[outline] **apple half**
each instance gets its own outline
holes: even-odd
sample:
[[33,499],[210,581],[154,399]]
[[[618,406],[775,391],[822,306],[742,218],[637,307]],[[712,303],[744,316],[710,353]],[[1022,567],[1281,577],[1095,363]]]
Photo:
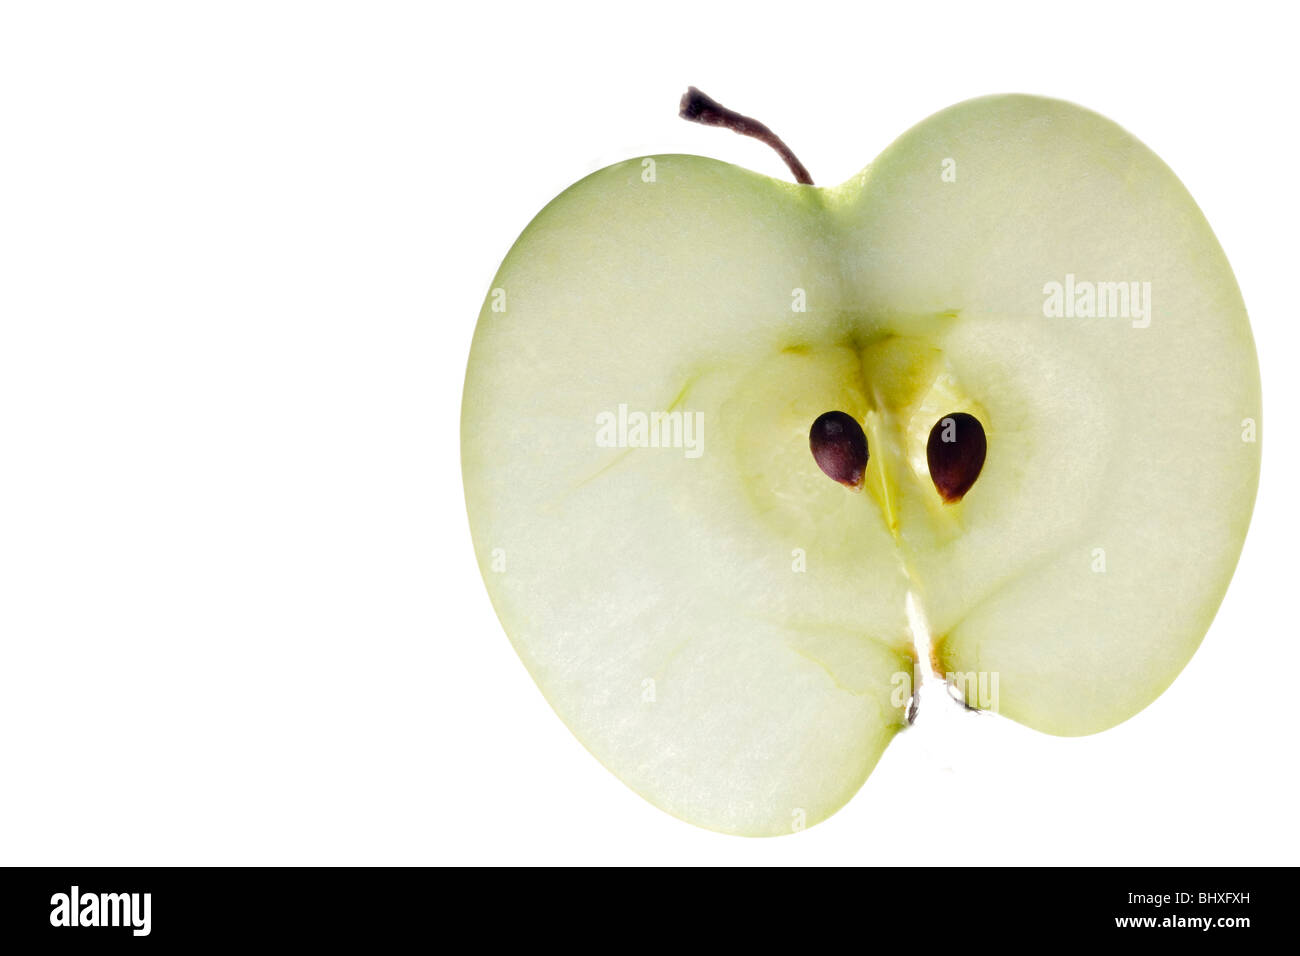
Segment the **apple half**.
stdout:
[[[1259,471],[1260,384],[1250,325],[1233,273],[1203,214],[1169,167],[1114,122],[1064,101],[1010,94],[962,102],[916,125],[859,175],[834,189],[787,183],[706,158],[672,154],[625,161],[594,173],[559,195],[528,226],[502,263],[477,324],[464,389],[461,456],[472,535],[491,600],[514,646],[554,710],[600,761],[654,805],[702,827],[749,836],[784,834],[829,817],[854,794],[915,711],[915,672],[995,678],[996,702],[971,701],[1050,735],[1089,735],[1125,721],[1156,699],[1192,657],[1225,593],[1248,527]],[[840,412],[866,439],[859,472],[831,473],[814,422]]]

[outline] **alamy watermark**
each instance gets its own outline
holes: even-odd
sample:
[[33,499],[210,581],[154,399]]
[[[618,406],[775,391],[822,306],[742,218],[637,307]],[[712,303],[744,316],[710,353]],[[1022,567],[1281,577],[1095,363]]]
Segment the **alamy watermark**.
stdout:
[[663,448],[682,449],[687,459],[699,458],[703,452],[704,412],[674,411],[630,411],[628,404],[619,404],[616,411],[603,411],[596,415],[596,445],[602,448]]
[[1152,316],[1152,283],[1148,281],[1078,281],[1073,273],[1067,273],[1064,282],[1050,281],[1043,286],[1043,316],[1051,318],[1114,318],[1130,320],[1133,328],[1145,329],[1150,325]]
[[[999,709],[999,693],[1000,673],[996,671],[975,671],[963,672],[955,671],[941,674],[949,695],[968,709],[997,713]],[[915,690],[921,686],[921,675],[899,670],[891,678],[891,705],[900,710],[910,703],[914,703]]]
[[79,886],[73,885],[68,893],[56,893],[51,898],[50,924],[55,927],[117,927],[130,928],[134,936],[149,936],[151,929],[151,893],[102,893],[82,892]]

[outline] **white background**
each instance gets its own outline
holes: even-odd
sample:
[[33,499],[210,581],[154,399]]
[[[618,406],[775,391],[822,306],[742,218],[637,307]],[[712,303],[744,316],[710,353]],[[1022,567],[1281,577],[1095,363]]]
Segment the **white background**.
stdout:
[[[700,4],[254,3],[6,4],[0,14],[0,864],[322,863],[1220,863],[1299,862],[1296,826],[1296,440],[1296,72],[1291,19],[1241,2],[1201,15],[1190,5],[936,5]],[[978,94],[1021,90],[1069,98],[1117,120],[1161,154],[1196,196],[1231,259],[1252,316],[1265,385],[1264,470],[1253,527],[1226,602],[1195,659],[1160,701],[1117,729],[1089,739],[1057,740],[984,716],[945,743],[912,731],[896,740],[856,799],[829,821],[795,837],[754,841],[704,832],[655,810],[596,763],[550,711],[496,623],[472,555],[459,475],[458,422],[462,376],[475,320],[496,266],[529,218],[566,185],[609,162],[654,152],[700,152],[785,178],[779,159],[756,142],[677,120],[676,99],[689,83],[771,124],[825,185],[842,181],[931,111]]]

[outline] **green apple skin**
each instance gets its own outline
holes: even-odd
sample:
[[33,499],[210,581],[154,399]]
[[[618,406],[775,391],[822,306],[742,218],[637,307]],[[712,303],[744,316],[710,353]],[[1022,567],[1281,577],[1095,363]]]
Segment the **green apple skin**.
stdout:
[[[1172,171],[1136,139],[1106,118],[1065,102],[1012,94],[963,102],[914,126],[857,177],[834,189],[789,184],[702,157],[669,155],[627,161],[594,173],[555,198],[525,230],[502,264],[477,325],[464,388],[461,453],[472,536],[492,602],[514,646],[556,712],[599,760],[654,805],[702,827],[746,835],[782,835],[827,818],[857,791],[907,717],[907,683],[922,645],[937,674],[997,674],[998,713],[1056,736],[1097,733],[1131,717],[1158,697],[1193,655],[1223,598],[1248,528],[1259,470],[1260,384],[1249,320],[1229,265],[1202,213]],[[926,471],[925,440],[938,418],[966,410],[983,422],[989,449],[983,473],[960,502],[943,503]],[[698,458],[673,448],[601,447],[596,417],[619,409],[700,413],[703,429]],[[1070,274],[1082,282],[1150,282],[1149,319],[1045,316],[1046,288]],[[863,421],[871,447],[864,493],[822,475],[807,448],[810,423],[832,409]],[[908,627],[909,594],[930,624],[926,641]]]

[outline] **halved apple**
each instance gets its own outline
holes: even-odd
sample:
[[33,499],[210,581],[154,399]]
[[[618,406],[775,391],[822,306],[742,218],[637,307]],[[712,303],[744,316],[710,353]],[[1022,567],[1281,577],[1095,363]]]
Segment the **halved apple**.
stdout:
[[[702,827],[757,836],[789,832],[828,817],[858,789],[894,735],[908,725],[914,665],[951,679],[996,674],[997,701],[970,700],[1041,731],[1071,736],[1104,730],[1142,710],[1175,678],[1202,639],[1230,580],[1249,522],[1259,467],[1260,387],[1249,321],[1227,260],[1190,195],[1157,156],[1112,122],[1064,101],[1001,95],[959,104],[915,126],[852,181],[831,189],[789,184],[701,157],[671,155],[632,160],[596,172],[554,199],[524,231],[501,266],[479,320],[464,387],[462,463],[474,542],[493,603],[512,642],[554,709],[598,759],[654,804]],[[821,447],[852,434],[824,427],[844,420],[859,425],[866,446],[859,474]],[[931,627],[924,635],[909,628],[909,595]]]

